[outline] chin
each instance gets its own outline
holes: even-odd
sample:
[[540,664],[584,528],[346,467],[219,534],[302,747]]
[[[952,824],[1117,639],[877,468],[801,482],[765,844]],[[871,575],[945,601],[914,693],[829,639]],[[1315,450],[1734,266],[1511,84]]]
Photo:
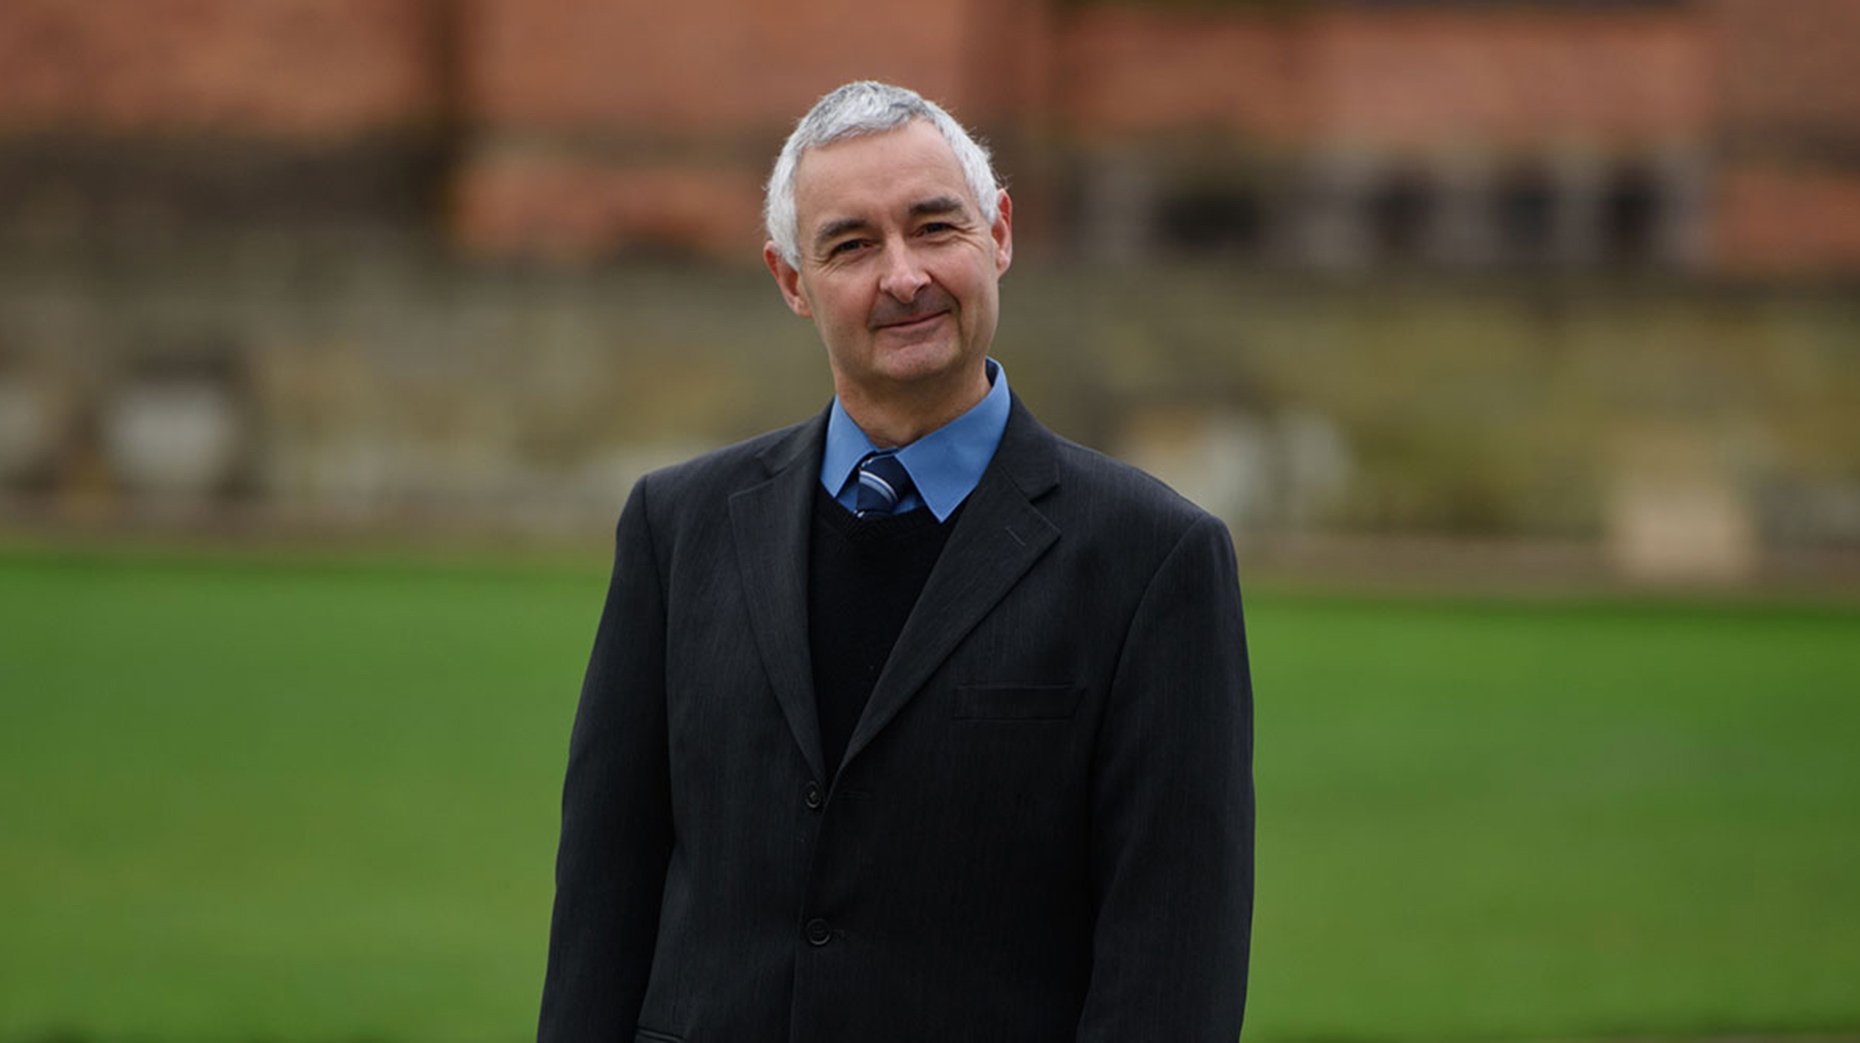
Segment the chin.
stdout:
[[944,378],[961,371],[966,359],[959,346],[951,343],[941,342],[902,345],[880,349],[874,368],[883,376],[897,383],[913,383]]

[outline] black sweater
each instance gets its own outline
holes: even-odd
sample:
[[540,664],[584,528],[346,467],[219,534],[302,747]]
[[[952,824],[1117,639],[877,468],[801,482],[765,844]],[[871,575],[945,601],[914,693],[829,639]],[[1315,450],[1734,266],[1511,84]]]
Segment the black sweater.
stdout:
[[887,517],[858,519],[820,488],[817,493],[809,546],[808,631],[822,749],[830,772],[836,770],[862,711],[912,609],[960,513],[960,508],[940,525],[927,507]]

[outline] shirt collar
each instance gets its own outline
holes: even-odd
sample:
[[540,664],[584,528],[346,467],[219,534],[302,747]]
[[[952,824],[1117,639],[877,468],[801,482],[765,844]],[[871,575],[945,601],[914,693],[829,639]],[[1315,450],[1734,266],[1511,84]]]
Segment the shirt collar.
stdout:
[[[1010,395],[1005,370],[992,358],[985,363],[991,387],[983,399],[960,416],[899,450],[896,457],[911,476],[916,495],[942,523],[976,487],[999,445],[1010,411]],[[836,396],[829,414],[820,480],[827,492],[844,504],[850,480],[859,461],[877,448],[846,412]]]

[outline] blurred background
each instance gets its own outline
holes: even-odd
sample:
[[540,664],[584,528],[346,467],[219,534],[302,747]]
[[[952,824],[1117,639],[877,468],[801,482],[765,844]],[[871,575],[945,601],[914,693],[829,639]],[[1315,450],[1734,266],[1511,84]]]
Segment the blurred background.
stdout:
[[942,102],[989,141],[1015,199],[1017,251],[994,353],[1049,427],[1148,468],[1229,522],[1241,552],[1259,696],[1262,885],[1250,1037],[1275,1040],[1490,1039],[1860,1032],[1860,581],[1860,0],[927,0],[914,4],[489,0],[0,0],[0,1040],[515,1040],[527,1034],[541,977],[556,786],[618,506],[644,471],[814,413],[831,393],[814,329],[786,312],[760,263],[760,184],[785,133],[820,93],[855,77],[898,81]]

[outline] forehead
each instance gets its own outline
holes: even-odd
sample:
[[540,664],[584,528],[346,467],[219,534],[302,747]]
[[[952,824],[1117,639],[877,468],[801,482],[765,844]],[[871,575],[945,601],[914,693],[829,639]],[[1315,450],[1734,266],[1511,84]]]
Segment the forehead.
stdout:
[[871,218],[908,209],[912,204],[931,197],[953,195],[974,207],[976,202],[948,141],[929,123],[914,120],[898,128],[815,147],[804,152],[796,168],[795,193],[798,224],[804,237],[819,223],[846,218]]

